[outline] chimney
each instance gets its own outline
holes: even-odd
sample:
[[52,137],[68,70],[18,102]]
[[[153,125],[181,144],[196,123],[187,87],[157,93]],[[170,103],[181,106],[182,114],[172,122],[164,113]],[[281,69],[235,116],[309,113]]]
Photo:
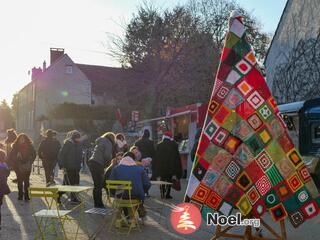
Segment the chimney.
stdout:
[[41,67],[35,68],[37,67],[33,67],[31,71],[31,79],[32,81],[35,80],[35,77],[40,74],[42,73],[42,71]]
[[62,48],[50,48],[50,65],[51,65],[59,58],[64,55],[64,49]]
[[46,61],[43,62],[43,67],[42,71],[44,72],[46,69]]

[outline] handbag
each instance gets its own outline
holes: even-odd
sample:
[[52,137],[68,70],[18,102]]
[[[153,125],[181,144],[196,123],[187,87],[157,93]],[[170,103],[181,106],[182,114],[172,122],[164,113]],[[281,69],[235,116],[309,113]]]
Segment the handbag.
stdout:
[[172,179],[172,188],[177,191],[180,191],[181,189],[181,184],[179,179]]

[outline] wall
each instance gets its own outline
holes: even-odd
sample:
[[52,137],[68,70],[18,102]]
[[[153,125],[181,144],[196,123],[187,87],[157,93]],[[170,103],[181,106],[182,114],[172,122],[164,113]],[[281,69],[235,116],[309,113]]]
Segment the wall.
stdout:
[[265,63],[266,67],[266,76],[268,85],[272,90],[273,78],[275,73],[275,69],[277,65],[287,62],[288,56],[291,49],[296,46],[300,39],[306,40],[316,37],[319,31],[320,13],[320,7],[319,0],[288,0],[286,7],[283,14],[277,30],[274,37]]
[[34,114],[35,92],[35,84],[36,83],[32,82],[31,83],[24,87],[19,93],[18,117],[17,122],[17,129],[19,132],[23,132],[33,137],[34,119]]
[[[66,54],[41,74],[36,77],[33,82],[29,84],[19,92],[19,109],[18,130],[26,132],[36,139],[39,137],[40,125],[38,119],[44,116],[48,117],[51,110],[57,105],[66,102],[80,104],[91,104],[91,83],[87,78]],[[34,120],[32,126],[29,124],[28,119],[30,112],[32,113],[34,105],[34,117],[30,120]],[[72,67],[72,73],[68,73],[66,69]],[[33,91],[33,86],[35,87]]]
[[[36,110],[35,115],[36,119],[42,115],[46,115],[57,105],[66,102],[80,104],[91,104],[91,83],[83,73],[79,69],[67,55],[63,55],[65,56],[59,60],[45,71],[37,80],[36,99]],[[67,73],[66,70],[67,66],[72,66],[72,73]]]

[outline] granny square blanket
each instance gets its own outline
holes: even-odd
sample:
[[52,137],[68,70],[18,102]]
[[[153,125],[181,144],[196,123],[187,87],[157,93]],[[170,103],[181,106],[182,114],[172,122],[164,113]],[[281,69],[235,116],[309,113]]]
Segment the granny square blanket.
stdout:
[[251,47],[247,42],[245,29],[241,16],[230,19],[229,27],[219,65],[211,98],[209,104],[192,171],[186,192],[185,201],[195,204],[200,210],[204,218],[210,212],[219,212],[224,215],[228,216],[235,207],[244,215],[259,218],[268,210],[275,222],[287,217],[295,228],[305,221],[317,215],[319,210],[320,199],[318,191],[298,151],[295,147],[288,133],[286,126],[281,117],[276,103],[257,64],[256,59]]

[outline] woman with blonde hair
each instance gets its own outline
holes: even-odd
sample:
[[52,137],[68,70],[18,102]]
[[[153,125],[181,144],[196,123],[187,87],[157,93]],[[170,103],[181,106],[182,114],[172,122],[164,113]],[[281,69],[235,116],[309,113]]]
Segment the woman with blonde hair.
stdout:
[[110,165],[112,159],[116,158],[116,150],[115,135],[111,132],[107,132],[97,139],[96,140],[95,149],[94,147],[93,153],[91,157],[88,161],[88,165],[91,173],[94,184],[93,194],[94,202],[94,208],[105,208],[102,199],[102,190],[105,186],[105,173],[104,169]]

